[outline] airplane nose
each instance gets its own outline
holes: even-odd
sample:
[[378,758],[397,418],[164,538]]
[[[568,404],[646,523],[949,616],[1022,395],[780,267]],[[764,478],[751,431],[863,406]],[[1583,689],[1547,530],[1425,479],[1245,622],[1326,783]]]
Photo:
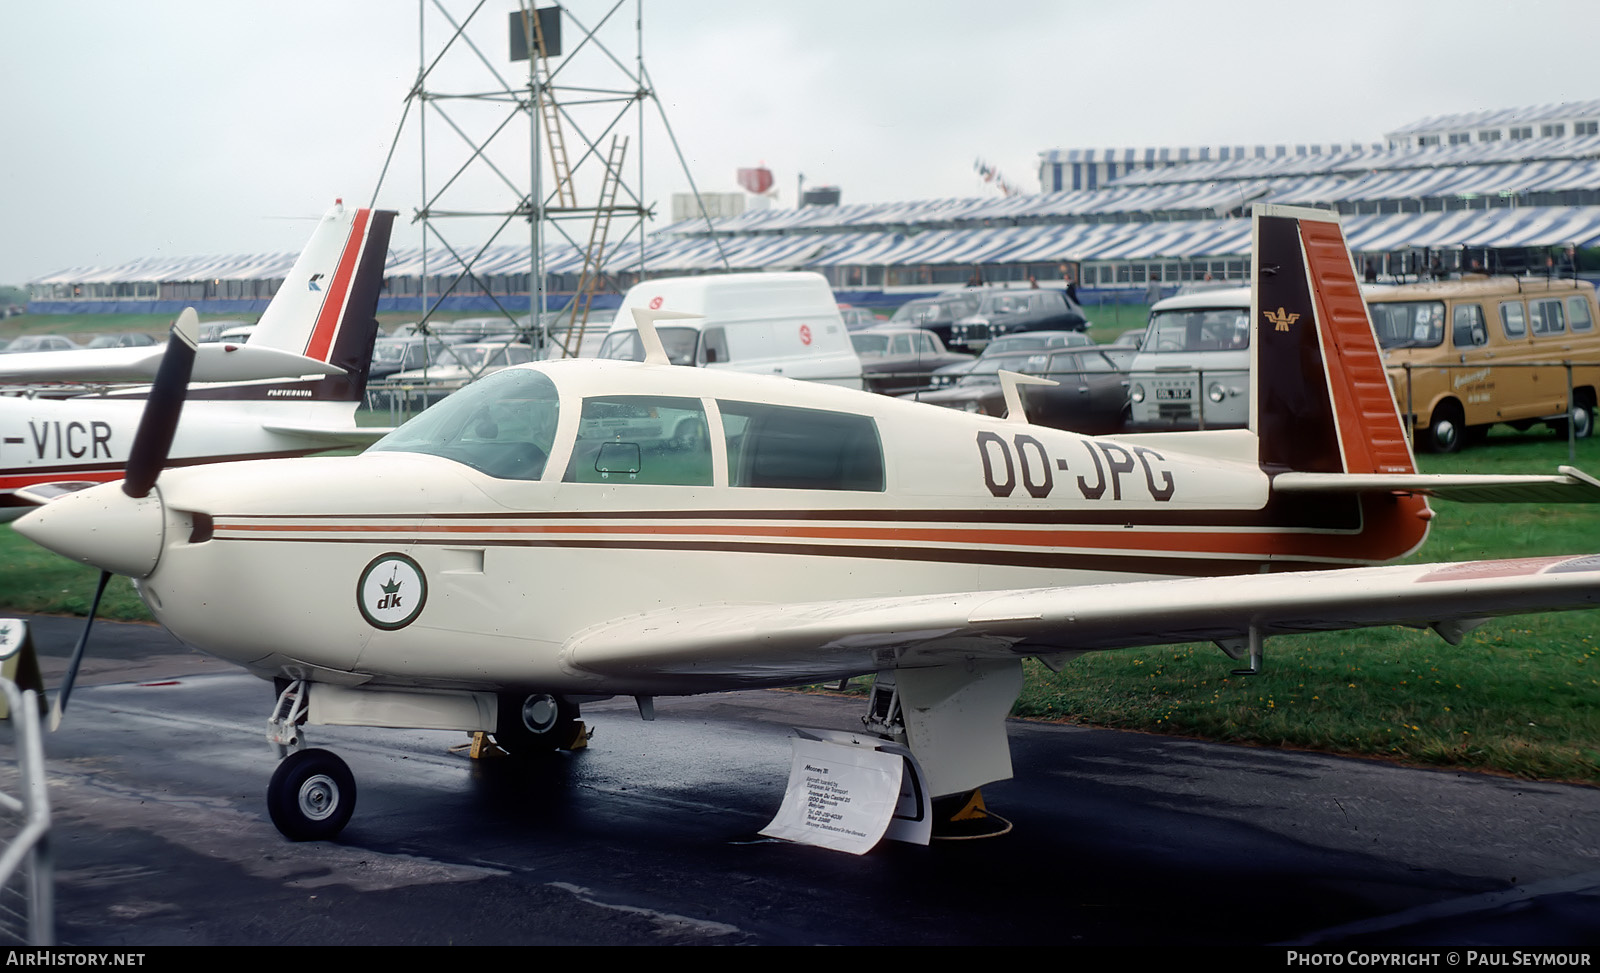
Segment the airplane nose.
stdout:
[[154,570],[164,546],[165,520],[158,489],[141,498],[128,497],[118,482],[64,495],[16,520],[12,526],[19,533],[42,546],[70,558],[123,576],[144,578]]

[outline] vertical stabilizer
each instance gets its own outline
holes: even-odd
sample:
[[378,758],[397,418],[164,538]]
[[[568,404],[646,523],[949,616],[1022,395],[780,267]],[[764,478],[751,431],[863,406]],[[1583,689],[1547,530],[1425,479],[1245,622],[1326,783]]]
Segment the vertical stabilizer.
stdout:
[[1269,473],[1292,471],[1328,473],[1410,473],[1416,470],[1336,213],[1312,209],[1257,204],[1254,209],[1252,377],[1250,428],[1258,435],[1260,463]]
[[390,234],[395,212],[347,208],[338,203],[320,221],[319,225],[262,316],[248,342],[325,361],[344,369],[346,374],[334,377],[194,388],[191,399],[290,399],[330,401],[360,401],[363,396],[377,330],[376,309],[382,286]]

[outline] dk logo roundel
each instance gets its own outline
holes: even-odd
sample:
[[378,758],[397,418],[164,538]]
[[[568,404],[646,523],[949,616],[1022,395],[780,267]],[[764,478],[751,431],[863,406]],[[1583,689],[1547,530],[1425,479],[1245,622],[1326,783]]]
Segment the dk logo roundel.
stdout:
[[387,553],[376,558],[363,570],[357,588],[357,604],[364,618],[377,629],[397,630],[410,624],[420,613],[425,604],[427,593],[426,581],[420,566],[411,558],[399,553]]

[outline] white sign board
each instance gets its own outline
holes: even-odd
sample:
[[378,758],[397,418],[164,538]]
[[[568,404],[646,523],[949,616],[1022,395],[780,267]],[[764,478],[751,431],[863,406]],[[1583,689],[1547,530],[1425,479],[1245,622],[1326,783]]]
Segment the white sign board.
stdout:
[[775,818],[761,833],[770,836],[863,855],[882,839],[900,798],[903,757],[865,747],[845,746],[797,736],[792,741],[794,755],[786,796]]

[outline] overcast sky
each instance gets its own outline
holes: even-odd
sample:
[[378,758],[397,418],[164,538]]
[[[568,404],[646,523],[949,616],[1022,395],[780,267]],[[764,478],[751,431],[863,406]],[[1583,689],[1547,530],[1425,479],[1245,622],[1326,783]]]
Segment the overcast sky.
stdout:
[[[972,169],[981,156],[1024,192],[1038,192],[1038,152],[1051,148],[1381,141],[1383,133],[1428,115],[1600,98],[1593,51],[1600,38],[1600,5],[1578,0],[1521,8],[1491,2],[1365,3],[952,0],[643,0],[644,63],[696,182],[704,192],[736,192],[735,169],[765,163],[774,173],[781,206],[793,206],[796,180],[841,186],[845,203],[993,194]],[[411,0],[89,0],[72,4],[0,0],[0,83],[6,144],[0,151],[0,283],[15,283],[73,266],[112,264],[143,257],[297,251],[316,217],[335,199],[370,201],[419,68],[419,18],[430,60],[438,51],[448,25],[430,0],[421,16]],[[626,0],[599,33],[620,67],[595,48],[569,56],[556,82],[627,88],[636,53],[633,0]],[[412,110],[377,203],[402,212],[396,244],[418,242],[408,222],[422,195],[416,111]],[[689,187],[652,105],[644,135],[643,195],[667,220],[671,194]],[[435,204],[460,209],[504,209],[512,193],[482,164],[470,168]],[[527,76],[505,60],[505,20],[514,0],[488,0],[468,36],[512,85]],[[500,85],[468,48],[447,53],[427,87],[449,93],[490,92]],[[447,181],[467,152],[443,116],[428,113],[430,192]],[[490,158],[513,182],[528,180],[528,126],[514,123],[491,142]],[[481,139],[506,116],[497,105],[451,101],[443,105],[452,122]],[[612,105],[574,106],[572,121],[597,134],[611,120]],[[593,26],[616,0],[569,0],[572,15]],[[638,123],[629,119],[628,183],[639,184]],[[599,184],[579,180],[580,203],[591,204]],[[446,0],[444,7],[459,21],[473,4]]]

